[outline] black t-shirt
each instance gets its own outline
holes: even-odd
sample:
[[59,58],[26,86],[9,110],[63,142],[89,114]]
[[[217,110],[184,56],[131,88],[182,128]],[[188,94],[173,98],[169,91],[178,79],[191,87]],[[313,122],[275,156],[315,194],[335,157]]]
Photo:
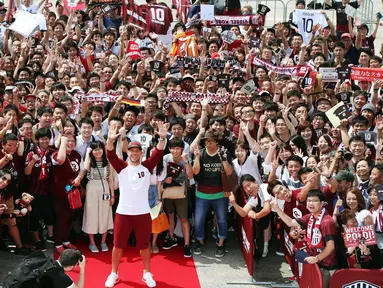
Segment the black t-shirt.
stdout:
[[54,268],[46,272],[44,276],[43,275],[41,284],[42,282],[41,288],[68,288],[72,286],[73,284],[73,280],[66,274],[65,274],[64,270],[57,261],[56,263],[55,261]]

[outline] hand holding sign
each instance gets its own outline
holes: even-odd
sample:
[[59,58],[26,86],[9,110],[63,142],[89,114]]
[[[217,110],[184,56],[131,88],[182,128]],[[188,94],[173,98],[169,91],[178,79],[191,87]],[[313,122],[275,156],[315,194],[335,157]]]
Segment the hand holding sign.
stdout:
[[225,31],[221,33],[221,35],[223,42],[230,44],[232,44],[236,39],[237,38],[235,33],[229,30],[225,30]]

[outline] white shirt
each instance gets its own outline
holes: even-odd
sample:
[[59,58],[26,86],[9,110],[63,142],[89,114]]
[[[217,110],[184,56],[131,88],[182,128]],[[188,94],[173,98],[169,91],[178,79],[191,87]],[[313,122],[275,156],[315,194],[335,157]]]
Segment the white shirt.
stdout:
[[[264,202],[271,201],[271,197],[268,193],[261,189],[259,189],[258,194],[261,201],[261,205],[263,208]],[[258,197],[256,197],[252,196],[248,201],[246,205],[249,205],[253,207],[254,208],[258,206]]]
[[308,44],[312,34],[312,29],[315,24],[320,24],[322,28],[328,26],[325,16],[321,12],[321,11],[314,10],[296,9],[293,13],[293,22],[297,25],[299,32],[302,35],[304,44]]
[[17,9],[19,11],[27,12],[32,13],[37,13],[37,12],[39,8],[37,4],[33,4],[28,7],[27,7],[24,5],[20,3]]
[[151,174],[145,166],[141,165],[135,166],[129,165],[121,171],[118,175],[120,186],[119,185],[120,193],[120,198],[116,213],[123,215],[140,215],[150,213],[150,208],[148,198],[148,194],[150,183]]
[[253,154],[255,153],[251,152],[250,155],[242,165],[239,164],[238,158],[234,159],[233,162],[234,168],[236,173],[238,177],[240,177],[245,174],[249,174],[253,176],[256,180],[259,185],[263,183],[258,167],[258,154]]

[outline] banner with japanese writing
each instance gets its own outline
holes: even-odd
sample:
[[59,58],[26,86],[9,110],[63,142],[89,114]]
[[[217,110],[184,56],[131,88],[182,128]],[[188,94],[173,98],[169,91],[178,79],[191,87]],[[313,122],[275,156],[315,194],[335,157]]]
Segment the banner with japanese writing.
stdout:
[[371,82],[376,80],[377,79],[383,79],[383,69],[379,68],[368,68],[352,67],[351,72],[351,78],[352,80],[363,81],[367,81]]
[[368,226],[363,226],[357,227],[345,228],[344,235],[343,235],[345,246],[348,248],[356,247],[360,244],[364,244],[367,246],[376,244],[376,241],[374,225],[370,225]]

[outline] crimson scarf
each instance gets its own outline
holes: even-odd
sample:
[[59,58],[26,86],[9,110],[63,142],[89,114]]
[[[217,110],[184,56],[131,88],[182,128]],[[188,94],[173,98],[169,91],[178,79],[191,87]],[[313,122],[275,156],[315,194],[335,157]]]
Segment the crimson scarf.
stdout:
[[48,150],[44,151],[41,150],[39,146],[37,146],[37,150],[36,148],[37,153],[40,157],[41,171],[40,170],[39,180],[44,180],[48,178],[47,161],[47,154]]
[[[325,213],[325,208],[322,208],[322,209],[317,219],[316,220],[313,214],[311,214],[307,227],[306,240],[308,244],[311,248],[318,249],[322,248],[323,246],[322,233],[321,235],[320,226],[321,222]],[[314,225],[314,221],[315,219],[315,223]]]

